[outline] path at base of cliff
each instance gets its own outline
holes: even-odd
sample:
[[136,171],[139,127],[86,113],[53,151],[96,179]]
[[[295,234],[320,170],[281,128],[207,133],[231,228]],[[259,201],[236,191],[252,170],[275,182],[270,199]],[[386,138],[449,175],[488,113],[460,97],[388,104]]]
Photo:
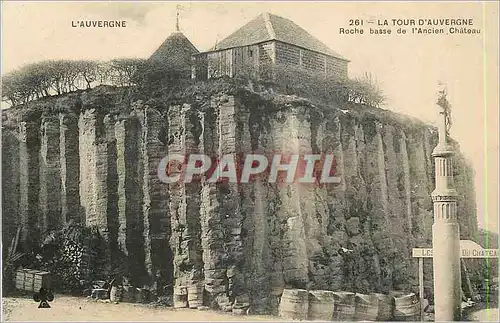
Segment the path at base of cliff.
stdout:
[[24,297],[4,297],[2,301],[3,303],[3,321],[37,321],[39,322],[48,321],[133,321],[137,322],[144,321],[259,321],[280,321],[277,317],[259,315],[239,316],[226,313],[221,313],[209,310],[205,311],[201,311],[196,309],[175,309],[170,307],[152,308],[144,304],[120,303],[117,304],[91,300],[81,297],[61,296],[55,295],[54,301],[50,303],[51,309],[38,309],[38,304],[34,302],[32,298]]
[[[56,296],[49,309],[38,309],[37,304],[31,298],[3,297],[3,321],[105,321],[199,321],[282,321],[277,317],[258,315],[240,316],[212,311],[201,311],[194,309],[152,308],[142,304],[121,303],[117,304],[98,302],[80,297]],[[498,305],[494,308],[474,310],[467,315],[467,321],[483,321],[498,322]]]

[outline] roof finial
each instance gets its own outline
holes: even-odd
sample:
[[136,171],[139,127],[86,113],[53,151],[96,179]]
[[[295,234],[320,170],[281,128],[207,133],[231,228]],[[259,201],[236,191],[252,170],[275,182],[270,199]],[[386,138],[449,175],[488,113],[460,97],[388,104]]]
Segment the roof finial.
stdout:
[[180,7],[178,4],[176,7],[177,10],[176,15],[176,31],[178,32],[180,31],[179,26],[179,15]]

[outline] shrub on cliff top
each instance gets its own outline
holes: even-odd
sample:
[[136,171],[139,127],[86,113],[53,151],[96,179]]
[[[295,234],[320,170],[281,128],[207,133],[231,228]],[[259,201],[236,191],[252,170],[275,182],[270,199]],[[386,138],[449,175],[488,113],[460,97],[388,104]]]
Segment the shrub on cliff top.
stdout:
[[327,76],[297,67],[285,65],[271,65],[263,68],[260,78],[264,82],[271,84],[280,91],[290,94],[294,94],[326,102],[349,103],[359,104],[371,107],[380,107],[385,101],[385,97],[370,74],[366,74],[361,78],[351,79],[332,76]]

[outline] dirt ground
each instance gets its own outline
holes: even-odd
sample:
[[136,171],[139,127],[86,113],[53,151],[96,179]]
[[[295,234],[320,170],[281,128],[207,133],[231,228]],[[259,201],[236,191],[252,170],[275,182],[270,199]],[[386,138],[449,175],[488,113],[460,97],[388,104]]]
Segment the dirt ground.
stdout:
[[[192,309],[154,308],[141,304],[121,303],[117,304],[91,300],[81,297],[57,296],[50,304],[51,309],[38,309],[38,303],[34,302],[32,298],[24,297],[3,297],[3,321],[277,321],[283,321],[276,317],[256,315],[241,316],[211,311],[203,311]],[[496,307],[491,309],[479,308],[468,313],[467,321],[485,321],[498,322],[500,310]]]
[[56,295],[54,301],[50,303],[51,309],[38,309],[38,305],[32,298],[22,297],[7,297],[3,298],[3,321],[280,321],[278,318],[270,316],[260,316],[255,315],[243,316],[221,313],[213,311],[203,311],[192,309],[153,308],[143,304],[121,303],[117,304],[91,300],[81,297],[60,296]]
[[498,303],[495,302],[488,307],[490,308],[486,308],[486,304],[482,303],[478,304],[468,311],[464,311],[464,320],[471,321],[499,322],[499,310]]
[[483,321],[490,322],[498,322],[499,316],[499,310],[498,308],[495,308],[491,309],[482,309],[474,312],[469,316],[469,320],[472,321],[478,321],[485,322]]

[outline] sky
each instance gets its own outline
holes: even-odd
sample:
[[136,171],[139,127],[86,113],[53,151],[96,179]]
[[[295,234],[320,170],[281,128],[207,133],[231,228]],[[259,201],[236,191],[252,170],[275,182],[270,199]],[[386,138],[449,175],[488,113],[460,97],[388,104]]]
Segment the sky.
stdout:
[[[337,52],[349,59],[349,77],[356,77],[369,73],[376,78],[387,99],[387,109],[418,118],[431,124],[436,124],[438,110],[435,104],[439,82],[446,84],[453,111],[453,125],[450,133],[460,144],[462,153],[471,161],[476,173],[475,182],[479,226],[498,233],[498,2],[492,2],[294,2],[70,2],[33,2],[3,1],[2,6],[2,75],[25,64],[48,59],[91,59],[106,60],[119,57],[149,57],[175,29],[176,6],[180,5],[180,29],[200,51],[208,50],[226,36],[262,12],[269,12],[292,20]],[[378,28],[377,21],[396,19],[424,19],[428,18],[473,19],[473,27],[481,30],[481,34],[425,35],[412,34],[409,26],[407,34],[396,34],[397,27],[391,27],[392,35],[370,35],[369,28]],[[127,28],[73,28],[72,22],[82,20],[126,20]],[[349,19],[363,19],[365,23],[363,35],[347,35],[339,33],[340,28],[349,28]],[[366,21],[375,18],[375,25],[368,25]]]

